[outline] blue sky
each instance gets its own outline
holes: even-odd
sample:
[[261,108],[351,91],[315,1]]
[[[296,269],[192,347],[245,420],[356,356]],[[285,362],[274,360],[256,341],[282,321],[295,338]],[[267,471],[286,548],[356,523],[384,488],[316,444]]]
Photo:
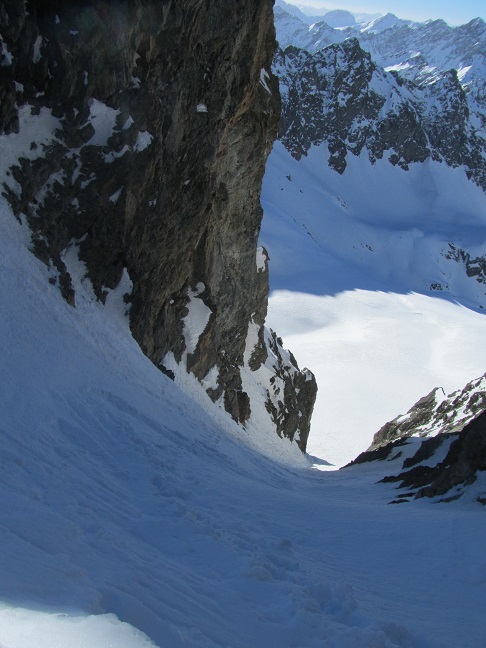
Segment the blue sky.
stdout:
[[340,8],[358,12],[375,13],[385,13],[390,12],[402,18],[422,21],[428,19],[442,18],[451,25],[464,24],[477,17],[486,18],[486,0],[426,0],[409,0],[405,2],[398,0],[286,0],[293,4],[320,7],[331,9]]

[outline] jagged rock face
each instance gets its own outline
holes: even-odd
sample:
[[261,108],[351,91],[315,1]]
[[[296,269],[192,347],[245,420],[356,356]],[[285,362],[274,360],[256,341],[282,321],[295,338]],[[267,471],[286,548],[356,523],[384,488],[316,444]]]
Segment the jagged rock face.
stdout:
[[403,80],[395,73],[387,73],[373,62],[370,55],[362,49],[357,39],[351,38],[342,43],[331,45],[313,54],[293,47],[277,53],[274,64],[274,70],[281,80],[282,108],[280,139],[292,155],[298,159],[308,151],[311,145],[327,142],[329,149],[329,165],[341,175],[345,170],[349,153],[359,156],[364,149],[372,162],[386,157],[391,164],[400,166],[406,171],[412,162],[423,162],[428,159],[442,161],[452,167],[465,166],[469,177],[486,191],[486,142],[477,133],[471,122],[467,98],[455,71],[450,71],[434,84],[422,86]]
[[[381,461],[394,472],[379,481],[385,483],[397,483],[398,496],[390,502],[394,504],[407,502],[424,497],[436,498],[438,502],[449,502],[461,498],[477,480],[478,473],[486,471],[486,412],[484,411],[470,421],[459,434],[441,433],[434,437],[419,440],[415,439],[400,439],[379,448],[363,453],[351,464],[356,464],[374,461]],[[479,503],[486,504],[486,493],[482,492],[474,496]]]
[[486,23],[480,18],[473,19],[467,24],[451,28],[442,19],[421,23],[399,19],[391,13],[370,22],[361,22],[344,29],[333,29],[326,25],[327,29],[323,31],[323,23],[315,19],[310,26],[305,17],[291,14],[289,8],[282,3],[275,7],[275,20],[279,45],[283,50],[292,45],[314,53],[328,45],[356,37],[363,49],[370,53],[375,63],[385,68],[395,68],[402,77],[421,84],[427,84],[437,80],[447,71],[453,69],[460,71],[461,83],[471,99],[476,100],[484,107],[486,99],[484,77],[486,61]]
[[274,331],[270,330],[266,333],[265,346],[268,350],[267,358],[260,364],[256,363],[253,368],[257,375],[262,371],[262,382],[266,382],[263,375],[269,371],[271,375],[267,389],[268,396],[265,401],[265,408],[275,422],[278,435],[295,441],[303,451],[305,451],[310,425],[310,419],[317,393],[314,375],[307,369],[300,371],[292,353],[283,349],[282,339],[278,337]]
[[424,23],[407,24],[401,21],[391,28],[375,33],[366,30],[358,36],[362,47],[371,53],[374,60],[383,67],[391,66],[397,68],[401,76],[420,84],[428,84],[441,78],[443,74],[452,69],[460,70],[461,84],[472,100],[478,100],[484,110],[486,105],[483,101],[485,97],[484,69],[486,62],[486,23],[479,18],[457,27],[449,27],[442,19]]
[[[245,422],[252,408],[242,388],[240,374],[249,322],[256,322],[262,331],[258,340],[265,355],[263,330],[268,292],[266,267],[256,268],[256,247],[262,213],[258,197],[266,159],[275,136],[280,106],[277,82],[268,74],[275,43],[271,0],[238,0],[225,4],[216,0],[85,2],[6,0],[0,9],[1,61],[0,131],[6,134],[21,132],[34,115],[51,120],[56,126],[49,143],[15,163],[2,187],[18,218],[26,217],[33,233],[35,253],[53,268],[53,277],[70,303],[76,303],[64,257],[67,249],[76,244],[99,300],[118,283],[125,268],[133,283],[130,314],[132,331],[144,352],[159,367],[169,354],[201,380],[212,370],[218,376],[209,393],[214,400],[220,399],[236,421]],[[194,347],[187,351],[187,328],[191,294],[203,302],[210,316]],[[306,438],[305,424],[299,435]]]

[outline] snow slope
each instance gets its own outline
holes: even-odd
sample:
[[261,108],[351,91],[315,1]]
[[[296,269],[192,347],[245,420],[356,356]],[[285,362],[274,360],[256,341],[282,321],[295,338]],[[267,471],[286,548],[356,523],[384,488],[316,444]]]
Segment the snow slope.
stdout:
[[299,362],[315,372],[319,389],[307,451],[341,467],[370,445],[375,431],[439,385],[449,394],[485,372],[486,350],[483,343],[486,333],[486,285],[466,275],[466,267],[449,256],[450,242],[471,249],[473,253],[484,254],[486,247],[486,195],[467,179],[463,169],[431,161],[411,165],[408,172],[379,159],[372,165],[365,151],[361,156],[348,155],[349,164],[342,176],[328,167],[327,145],[313,146],[306,157],[297,162],[278,141],[268,161],[262,197],[265,214],[260,239],[269,251],[271,290],[268,324],[277,329]]
[[467,498],[445,507],[424,500],[402,507],[385,505],[395,496],[392,485],[376,485],[382,466],[358,466],[343,472],[327,473],[314,470],[296,448],[261,430],[243,430],[207,400],[200,403],[158,371],[142,354],[128,331],[123,294],[131,289],[128,276],[108,297],[106,307],[95,301],[73,245],[64,258],[76,280],[76,309],[63,301],[46,268],[27,251],[28,234],[2,202],[0,210],[0,297],[1,301],[0,462],[0,645],[4,648],[148,648],[224,648],[292,648],[429,648],[483,645],[486,569],[483,544],[486,522],[475,496],[486,484],[479,483]]

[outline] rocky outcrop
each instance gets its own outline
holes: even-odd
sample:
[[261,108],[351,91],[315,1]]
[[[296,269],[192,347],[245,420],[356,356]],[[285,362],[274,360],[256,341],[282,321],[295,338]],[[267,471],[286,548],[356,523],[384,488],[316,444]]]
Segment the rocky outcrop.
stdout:
[[416,403],[406,415],[398,417],[384,426],[377,432],[369,449],[351,463],[358,464],[373,461],[383,461],[393,463],[393,473],[380,481],[394,483],[399,482],[400,496],[394,503],[400,503],[423,497],[437,497],[444,501],[450,501],[462,496],[469,486],[476,482],[478,472],[486,470],[486,375],[468,383],[463,390],[459,390],[446,397],[441,389],[436,389]]
[[401,415],[384,425],[374,436],[373,441],[368,450],[372,451],[393,441],[413,436],[428,437],[459,432],[472,420],[486,410],[486,375],[469,382],[465,387],[446,396],[442,388],[437,388],[414,404],[405,415]]
[[[424,497],[430,497],[439,498],[439,501],[452,501],[463,496],[467,488],[476,482],[479,472],[486,471],[486,412],[469,422],[460,434],[449,439],[450,446],[444,459],[433,465],[421,464],[433,455],[438,446],[444,441],[443,436],[425,440],[416,455],[404,462],[403,467],[408,469],[399,474],[384,478],[382,482],[400,482],[399,488],[408,490],[406,497],[401,500],[407,501],[411,497],[418,499]],[[486,504],[486,493],[482,492],[476,498],[481,504]]]
[[[67,250],[76,246],[98,299],[102,301],[126,270],[133,284],[130,315],[131,330],[144,352],[158,366],[180,364],[205,384],[212,399],[221,402],[234,419],[243,424],[251,415],[251,403],[242,388],[241,372],[250,322],[259,326],[260,355],[268,354],[263,331],[268,292],[266,264],[257,266],[256,251],[262,211],[258,200],[265,162],[276,133],[280,105],[278,85],[269,72],[275,43],[271,0],[236,0],[230,3],[194,0],[88,2],[31,0],[27,3],[7,0],[0,7],[0,131],[25,147],[5,172],[2,192],[19,219],[26,219],[32,231],[34,252],[50,266],[52,278],[72,305],[76,299],[65,259]],[[299,414],[287,436],[308,434],[309,407],[294,405]],[[207,318],[195,341],[191,337],[195,329],[193,303],[203,304]],[[295,368],[285,378],[292,385]],[[291,386],[295,404],[301,402]]]
[[474,278],[481,284],[486,284],[486,255],[474,256],[474,257],[467,251],[452,244],[449,244],[449,249],[442,254],[446,259],[454,261],[465,266],[466,275],[469,277]]

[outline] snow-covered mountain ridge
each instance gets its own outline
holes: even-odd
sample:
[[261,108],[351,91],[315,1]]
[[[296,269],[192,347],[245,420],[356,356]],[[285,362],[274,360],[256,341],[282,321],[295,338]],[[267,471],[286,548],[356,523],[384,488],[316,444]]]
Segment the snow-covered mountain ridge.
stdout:
[[315,53],[330,44],[342,42],[348,38],[357,37],[362,48],[371,54],[374,63],[389,71],[397,71],[402,79],[408,79],[420,85],[432,84],[452,69],[456,70],[462,86],[466,93],[473,126],[484,139],[485,133],[486,92],[485,88],[486,68],[486,25],[480,17],[458,27],[449,27],[442,19],[423,23],[402,20],[390,14],[378,18],[364,25],[360,24],[344,29],[334,29],[322,22],[310,26],[287,12],[283,6],[277,4],[275,11],[275,21],[280,48],[284,50],[290,45]]
[[413,436],[430,437],[442,433],[450,434],[456,432],[460,432],[467,424],[486,410],[486,375],[471,381],[461,390],[457,390],[451,394],[445,396],[443,388],[436,388],[428,395],[422,398],[406,413],[385,424],[382,429],[377,432],[369,449],[373,450],[383,446],[397,439]]
[[[352,465],[376,461],[384,462],[390,474],[382,479],[383,483],[399,483],[397,497],[390,503],[402,503],[428,496],[439,502],[450,502],[462,498],[470,486],[482,478],[486,469],[486,401],[485,382],[484,377],[468,384],[463,390],[459,390],[445,398],[438,395],[438,389],[422,399],[405,415],[396,419],[383,427],[375,436],[372,446],[353,461]],[[479,503],[486,504],[486,494],[478,497]]]
[[[386,461],[390,471],[395,473],[382,479],[388,483],[399,482],[400,493],[393,503],[409,502],[411,498],[432,497],[448,502],[461,498],[470,484],[474,483],[486,469],[486,375],[468,383],[464,388],[446,396],[443,389],[438,388],[419,400],[406,414],[398,417],[384,425],[375,435],[370,448],[352,461],[354,465],[371,461]],[[486,504],[486,497],[480,497],[481,503]]]
[[377,13],[372,14],[339,9],[319,8],[298,4],[293,4],[289,3],[284,0],[275,0],[275,10],[278,11],[281,9],[287,13],[298,18],[301,21],[311,26],[316,23],[324,21],[329,25],[336,28],[359,24],[364,26],[380,17],[383,14]]
[[[287,150],[298,160],[314,146],[326,148],[328,167],[343,175],[352,156],[367,157],[376,168],[374,175],[378,178],[384,167],[374,163],[382,159],[418,177],[410,184],[424,189],[419,209],[428,221],[435,210],[433,204],[442,190],[435,182],[429,182],[430,170],[439,163],[464,174],[486,192],[486,138],[483,126],[486,110],[481,98],[486,96],[486,72],[484,48],[476,45],[486,41],[486,27],[480,20],[462,28],[439,30],[435,39],[421,32],[420,40],[429,44],[435,42],[434,52],[442,51],[442,59],[434,77],[430,65],[427,79],[408,65],[406,77],[399,65],[385,69],[375,62],[374,55],[365,51],[362,38],[349,38],[313,52],[291,46],[278,52],[274,61],[274,69],[279,78],[282,97],[282,113],[279,138]],[[482,240],[485,236],[465,236],[471,217],[464,218],[460,239],[445,241],[437,262],[442,267],[446,261],[454,261],[468,277],[484,285],[486,261]],[[400,27],[410,35],[408,44],[391,37],[396,27],[387,28],[389,40],[382,40],[381,60],[395,47],[412,51],[417,43],[415,30],[432,29],[432,24]],[[474,60],[466,71],[459,72],[446,68],[452,59],[461,60],[463,50],[459,45],[466,33],[470,48],[463,46]],[[445,212],[434,220],[439,232],[445,223],[465,211],[459,198],[454,208],[445,206]],[[449,282],[430,279],[429,288],[455,293]],[[483,222],[484,206],[476,203],[471,214],[478,224]],[[479,290],[475,307],[484,307],[484,291]],[[389,204],[387,221],[394,211],[402,212],[402,207]],[[467,238],[475,243],[469,248],[463,244]],[[370,198],[362,196],[364,211]],[[375,183],[385,187],[387,180],[383,178]],[[404,186],[411,181],[402,174]],[[276,12],[277,34],[280,20]],[[349,204],[345,194],[339,198]],[[454,209],[458,214],[447,215]]]
[[408,164],[427,160],[442,161],[450,167],[464,167],[468,176],[486,191],[486,141],[471,122],[467,96],[454,71],[445,72],[435,83],[423,85],[405,83],[398,74],[385,71],[372,62],[371,55],[363,50],[357,39],[348,39],[342,43],[328,46],[312,55],[303,50],[289,48],[277,54],[274,64],[274,70],[281,80],[282,108],[280,139],[288,150],[298,158],[312,146],[326,141],[330,150],[329,166],[340,173],[344,172],[348,152],[357,155],[366,149],[372,162],[385,156],[393,164],[408,170]]

